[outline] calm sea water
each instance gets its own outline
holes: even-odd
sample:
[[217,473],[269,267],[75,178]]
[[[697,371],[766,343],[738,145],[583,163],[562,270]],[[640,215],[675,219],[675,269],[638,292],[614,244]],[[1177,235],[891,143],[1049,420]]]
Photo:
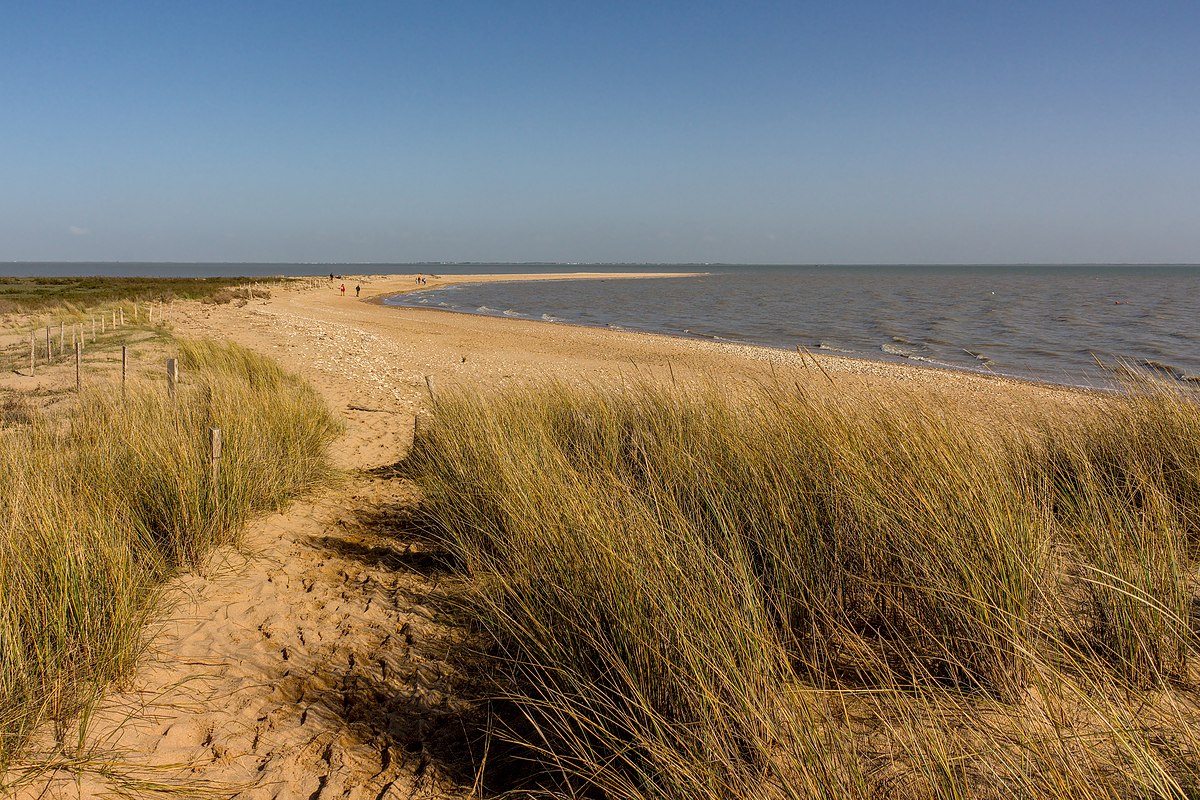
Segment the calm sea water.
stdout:
[[[701,277],[655,279],[488,283],[419,292],[390,299],[390,304],[660,333],[793,349],[797,347],[872,359],[933,365],[1076,385],[1109,385],[1112,375],[1098,365],[1138,364],[1183,381],[1200,381],[1200,266],[874,266],[720,267]],[[630,270],[662,271],[648,264]]]

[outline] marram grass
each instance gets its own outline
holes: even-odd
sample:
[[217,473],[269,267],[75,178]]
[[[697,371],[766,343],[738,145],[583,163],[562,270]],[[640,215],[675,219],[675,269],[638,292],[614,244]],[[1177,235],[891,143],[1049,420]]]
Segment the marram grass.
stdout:
[[[61,728],[107,681],[127,670],[138,655],[142,624],[151,612],[157,586],[177,568],[197,565],[214,545],[233,542],[249,514],[280,507],[287,499],[332,476],[325,452],[338,427],[314,389],[268,360],[239,347],[208,342],[179,342],[181,367],[186,378],[173,401],[162,384],[131,383],[123,400],[118,385],[87,388],[65,420],[26,414],[22,423],[0,429],[0,680],[0,768],[20,751],[32,732],[53,719]],[[217,486],[212,485],[208,428],[220,427],[224,439]]]
[[473,606],[494,643],[509,736],[539,767],[531,781],[555,796],[620,798],[1067,797],[1191,797],[1200,785],[1200,724],[1192,612],[1200,501],[1200,409],[1190,397],[1149,385],[1049,418],[984,419],[947,398],[916,393],[850,401],[775,387],[733,397],[719,391],[640,386],[613,392],[551,387],[498,394],[442,393],[408,464],[424,492],[425,512],[457,563],[478,579]]

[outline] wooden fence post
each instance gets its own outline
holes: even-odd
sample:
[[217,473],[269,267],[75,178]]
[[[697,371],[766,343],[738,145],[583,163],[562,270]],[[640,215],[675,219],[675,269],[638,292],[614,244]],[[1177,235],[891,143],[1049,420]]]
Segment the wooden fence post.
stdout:
[[153,325],[153,303],[148,303],[147,307],[148,323],[149,325]]
[[51,325],[46,325],[46,341],[47,361],[47,365],[52,361],[52,340]]
[[173,401],[176,396],[176,389],[179,375],[177,359],[173,358],[168,358],[166,364],[168,380],[168,389],[170,395]]
[[82,342],[77,340],[74,347],[75,353],[75,365],[76,387],[77,392],[81,391],[81,370]]
[[123,328],[125,324],[124,310],[123,306],[120,309],[120,324]]
[[62,358],[65,351],[65,322],[61,321],[60,322],[59,356]]

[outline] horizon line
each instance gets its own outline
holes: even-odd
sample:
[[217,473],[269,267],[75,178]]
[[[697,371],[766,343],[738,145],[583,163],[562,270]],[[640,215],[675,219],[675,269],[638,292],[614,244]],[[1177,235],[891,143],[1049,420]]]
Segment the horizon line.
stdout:
[[691,261],[487,261],[476,260],[456,261],[267,261],[245,260],[238,261],[216,260],[86,260],[5,260],[1,264],[85,264],[108,265],[122,264],[137,265],[157,264],[180,265],[225,265],[384,266],[614,266],[676,266],[681,267],[702,266],[709,267],[732,266],[799,266],[810,267],[829,266],[833,267],[850,266],[1120,266],[1200,266],[1200,262],[1126,261],[1105,262],[1101,261],[960,261],[902,261],[888,262],[850,261],[792,262],[770,261],[727,261],[713,262]]

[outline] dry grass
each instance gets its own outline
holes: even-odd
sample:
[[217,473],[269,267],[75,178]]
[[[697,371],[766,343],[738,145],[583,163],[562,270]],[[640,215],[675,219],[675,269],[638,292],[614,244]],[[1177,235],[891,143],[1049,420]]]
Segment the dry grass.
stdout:
[[256,299],[266,300],[272,296],[268,289],[251,286],[245,286],[238,288],[224,288],[213,292],[206,297],[202,298],[202,302],[209,304],[227,304],[236,300],[246,301]]
[[[80,309],[123,305],[130,309],[133,302],[169,302],[176,299],[205,299],[217,292],[238,289],[244,293],[246,288],[289,280],[279,276],[256,278],[242,277],[178,278],[144,277],[0,277],[0,314],[38,312],[60,314],[69,314]],[[255,296],[262,296],[261,288]]]
[[[152,610],[158,584],[176,569],[197,565],[212,546],[232,542],[248,514],[279,507],[288,498],[331,476],[324,453],[337,427],[316,391],[271,362],[241,348],[205,342],[180,342],[177,346],[186,375],[193,376],[172,402],[161,385],[132,384],[124,401],[113,385],[86,388],[65,421],[31,413],[25,406],[4,416],[22,425],[0,429],[0,657],[0,766],[17,754],[33,732],[50,720],[61,730],[105,683],[129,668],[140,651],[142,624]],[[208,427],[222,428],[224,443],[218,484],[213,486],[208,455]]]
[[716,389],[689,392],[646,386],[606,393],[560,387],[488,396],[443,396],[417,441],[408,465],[425,492],[425,512],[456,561],[479,580],[473,607],[495,646],[499,708],[508,708],[505,733],[537,765],[532,783],[555,796],[621,798],[834,797],[1191,797],[1197,793],[1200,747],[1193,621],[1200,500],[1200,410],[1191,396],[1145,385],[1081,411],[1048,419],[982,420],[936,394],[834,400],[774,386],[734,400]]

